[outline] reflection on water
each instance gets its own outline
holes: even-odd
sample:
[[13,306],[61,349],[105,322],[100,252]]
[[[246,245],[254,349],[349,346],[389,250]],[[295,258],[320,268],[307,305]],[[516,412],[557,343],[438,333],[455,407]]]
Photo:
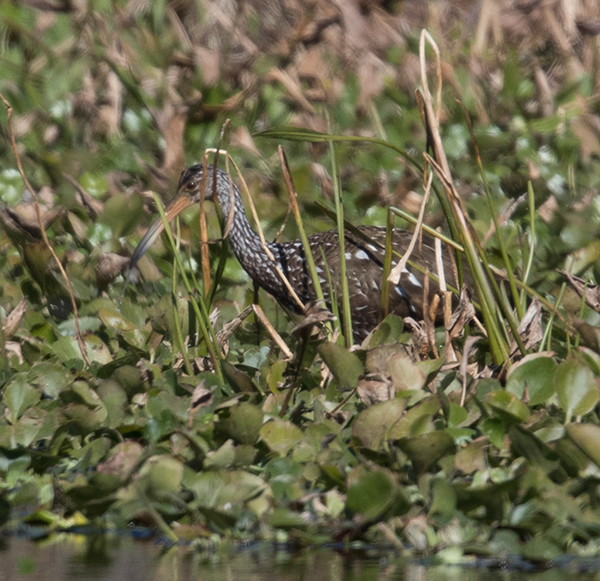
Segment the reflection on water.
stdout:
[[330,550],[316,550],[291,553],[265,548],[239,551],[233,555],[201,553],[189,547],[176,547],[167,549],[157,544],[109,536],[95,537],[73,536],[58,536],[51,541],[35,542],[22,539],[7,539],[0,549],[0,581],[43,581],[74,580],[97,581],[101,580],[122,581],[333,581],[561,581],[567,577],[577,577],[578,581],[598,578],[595,573],[576,573],[567,569],[559,569],[535,573],[527,573],[520,571],[490,571],[482,567],[430,566],[403,561],[394,557],[378,558],[340,554]]

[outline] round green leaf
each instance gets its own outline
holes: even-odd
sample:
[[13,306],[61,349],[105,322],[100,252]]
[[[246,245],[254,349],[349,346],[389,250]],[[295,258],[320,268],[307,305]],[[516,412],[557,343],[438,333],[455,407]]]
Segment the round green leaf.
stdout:
[[408,356],[396,355],[389,361],[389,366],[391,377],[395,387],[398,391],[405,390],[419,390],[423,388],[427,378],[425,374]]
[[347,504],[348,508],[361,514],[365,520],[373,520],[382,515],[387,508],[390,507],[395,498],[397,486],[394,480],[390,474],[381,470],[368,472],[361,468],[357,468],[358,474],[349,474],[349,484],[347,496]]
[[260,437],[272,451],[277,452],[284,457],[304,436],[302,431],[294,424],[285,420],[276,419],[264,424],[260,430]]
[[384,444],[390,436],[389,431],[401,418],[406,406],[406,399],[397,398],[384,402],[378,403],[366,409],[359,414],[354,423],[352,433],[355,438],[359,440],[363,447],[376,451],[380,451],[384,449]]
[[556,392],[555,376],[557,367],[555,361],[549,357],[537,357],[529,359],[525,359],[512,367],[509,374],[506,386],[506,391],[513,393],[517,398],[522,398],[527,387],[530,405],[537,405],[542,403],[549,399]]
[[401,448],[413,462],[417,474],[422,474],[439,460],[448,454],[454,452],[455,448],[455,443],[453,437],[444,431],[431,432],[415,438],[406,439],[399,442]]
[[24,374],[18,374],[13,379],[4,392],[4,401],[11,412],[15,420],[19,418],[27,408],[37,403],[41,397],[41,392],[29,384]]
[[255,443],[258,438],[263,422],[263,413],[261,409],[249,403],[244,402],[228,410],[229,417],[224,420],[224,429],[234,441],[240,444],[246,444],[251,445]]
[[567,424],[573,416],[583,415],[589,412],[594,408],[598,401],[599,395],[597,382],[591,369],[586,365],[576,360],[569,360],[559,365],[556,374],[556,385],[560,404],[566,415]]
[[322,344],[319,348],[319,352],[324,361],[338,382],[341,389],[350,389],[356,387],[359,376],[364,373],[364,367],[358,356],[337,344],[331,342]]
[[166,455],[165,456],[153,457],[149,462],[150,465],[148,477],[149,491],[155,494],[170,493],[177,493],[180,489],[183,472],[183,464],[174,458]]
[[585,424],[578,423],[564,426],[569,437],[596,465],[600,467],[600,426],[591,424]]
[[487,394],[485,398],[486,403],[490,405],[495,411],[499,412],[500,416],[513,421],[520,422],[524,421],[529,416],[529,410],[527,406],[520,401],[514,394],[504,390],[497,390]]

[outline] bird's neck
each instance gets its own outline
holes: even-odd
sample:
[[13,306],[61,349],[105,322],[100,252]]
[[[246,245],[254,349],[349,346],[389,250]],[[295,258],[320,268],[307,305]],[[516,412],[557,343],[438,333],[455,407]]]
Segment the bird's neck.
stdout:
[[[276,275],[274,266],[264,249],[258,235],[253,229],[246,215],[245,209],[238,190],[234,184],[233,195],[234,206],[233,221],[228,233],[228,237],[232,251],[244,269],[252,279],[260,283],[269,282],[276,287],[282,284],[280,278]],[[227,224],[231,202],[229,191],[227,196],[223,195],[219,196],[219,202],[225,223]],[[273,245],[267,242],[267,247],[272,250]],[[278,261],[276,254],[274,258]]]

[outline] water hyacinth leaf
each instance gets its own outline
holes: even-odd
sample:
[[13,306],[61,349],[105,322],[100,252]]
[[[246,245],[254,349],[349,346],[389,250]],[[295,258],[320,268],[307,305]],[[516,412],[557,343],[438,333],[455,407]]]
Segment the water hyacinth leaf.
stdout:
[[555,375],[557,366],[554,360],[549,357],[536,357],[530,359],[526,358],[512,366],[507,379],[506,390],[512,393],[518,398],[523,398],[526,387],[530,405],[536,405],[541,404],[548,400],[556,391]]
[[275,508],[268,517],[268,522],[271,527],[278,529],[305,529],[309,523],[302,515],[292,510],[281,508]]
[[145,449],[137,442],[130,440],[126,440],[113,447],[111,454],[106,460],[98,465],[98,472],[104,474],[114,476],[123,482],[129,478],[132,472],[141,459]]
[[447,422],[449,427],[458,427],[464,422],[468,419],[469,415],[468,410],[456,403],[450,401],[449,405]]
[[92,408],[99,406],[101,402],[101,400],[97,392],[91,388],[89,384],[85,381],[80,380],[73,382],[70,394],[64,393],[65,398],[71,395],[76,400]]
[[43,361],[33,366],[28,376],[30,380],[40,387],[44,394],[52,398],[57,398],[62,390],[69,386],[72,380],[71,374],[65,368],[49,362]]
[[394,502],[398,488],[394,477],[388,472],[381,469],[369,471],[362,467],[357,467],[348,476],[347,506],[351,510],[361,514],[364,519],[368,521],[374,520],[381,516]]
[[426,375],[425,384],[427,384],[433,380],[437,375],[445,362],[445,357],[438,357],[437,359],[433,359],[421,361],[416,362],[415,365]]
[[563,482],[566,476],[560,468],[560,461],[558,455],[546,444],[537,438],[527,430],[521,426],[513,425],[508,428],[508,434],[512,444],[520,455],[526,458],[532,464],[542,469],[554,479]]
[[249,403],[244,402],[228,410],[228,417],[223,419],[224,429],[234,441],[240,444],[246,444],[251,445],[255,443],[258,438],[263,422],[263,412],[257,407]]
[[319,467],[323,480],[328,483],[331,487],[336,486],[340,487],[340,488],[344,486],[346,474],[340,470],[339,466],[331,464],[326,464],[320,463]]
[[223,468],[229,468],[235,463],[235,447],[232,440],[227,440],[218,450],[208,452],[204,461],[203,466],[203,470],[211,470]]
[[284,372],[287,366],[286,360],[281,360],[277,361],[268,367],[268,370],[266,374],[266,382],[269,389],[272,393],[279,393],[279,388],[284,382]]
[[447,427],[446,430],[447,433],[452,436],[457,446],[461,446],[466,443],[470,442],[477,433],[476,430],[471,429],[467,428],[457,428]]
[[187,472],[182,484],[195,494],[197,505],[202,507],[221,510],[231,510],[243,508],[244,504],[267,491],[268,485],[259,477],[244,471],[231,471],[220,470],[193,474]]
[[447,523],[454,517],[456,509],[457,497],[456,492],[448,481],[444,479],[437,478],[433,481],[431,490],[432,498],[431,506],[428,513],[428,517],[433,517]]
[[400,421],[395,424],[391,430],[389,437],[393,439],[399,439],[409,437],[416,437],[435,430],[434,421],[441,407],[438,398],[433,396],[429,396],[415,406],[410,409]]
[[377,373],[387,376],[391,375],[390,370],[390,362],[397,356],[407,356],[407,351],[405,346],[401,344],[386,344],[368,350],[367,354],[365,367],[368,373]]
[[573,416],[584,415],[592,410],[597,403],[599,398],[598,383],[593,373],[589,367],[576,360],[572,359],[564,362],[558,366],[555,379],[559,401],[562,408],[566,415],[566,423],[569,423]]
[[125,410],[128,404],[128,400],[127,395],[119,383],[112,380],[106,380],[101,382],[97,389],[98,395],[105,407],[107,412],[107,426],[111,428],[118,428],[123,422],[125,415]]
[[368,406],[395,398],[395,388],[388,378],[380,374],[366,375],[359,380],[356,390],[358,396],[361,401]]
[[111,376],[111,380],[118,382],[128,397],[131,397],[135,394],[144,391],[144,382],[141,370],[133,365],[122,365],[114,370]]
[[401,419],[406,407],[406,400],[403,398],[396,398],[385,402],[378,403],[360,412],[353,425],[352,432],[353,437],[357,439],[363,447],[375,451],[381,451],[385,449],[385,444],[390,437],[390,431],[397,422]]
[[19,445],[26,447],[32,444],[34,440],[38,439],[38,435],[43,425],[43,417],[36,417],[37,413],[33,417],[28,413],[35,410],[26,410],[25,414],[12,426],[14,442]]
[[504,421],[499,418],[493,418],[487,417],[481,424],[481,431],[489,440],[492,445],[499,449],[504,448],[504,438],[506,431],[506,427]]
[[136,327],[132,322],[128,320],[119,312],[115,310],[104,308],[98,310],[98,316],[104,325],[109,328],[119,330],[124,332],[136,330]]
[[[98,331],[103,323],[98,317],[86,316],[78,318],[80,331],[86,333]],[[58,329],[61,335],[75,335],[75,326],[74,319],[69,319],[58,324]]]
[[61,337],[51,345],[52,352],[57,356],[62,363],[66,363],[81,358],[81,354],[78,348],[76,341],[73,337]]
[[258,391],[257,387],[248,374],[233,365],[227,361],[222,361],[221,364],[223,371],[232,388],[239,392],[254,392]]
[[600,426],[592,424],[585,424],[578,423],[565,426],[565,429],[570,439],[600,468]]
[[456,447],[454,440],[449,434],[444,431],[429,432],[419,437],[400,440],[398,444],[411,460],[417,475],[423,474],[425,472],[443,457],[454,452]]
[[520,552],[522,556],[535,562],[542,562],[551,561],[558,558],[561,555],[562,551],[559,545],[551,539],[543,535],[543,531],[539,534],[529,541],[522,547]]
[[390,360],[389,364],[390,374],[395,387],[398,391],[407,390],[419,390],[423,388],[427,378],[425,373],[407,356],[396,355]]
[[359,378],[364,372],[364,366],[358,357],[343,347],[335,343],[330,342],[322,344],[319,348],[319,352],[324,361],[337,381],[340,389],[350,389],[356,387]]
[[274,499],[288,502],[300,499],[305,493],[301,476],[303,471],[302,465],[298,463],[290,458],[275,458],[269,462],[265,468],[265,473],[268,477],[268,481],[271,488]]
[[12,380],[4,392],[4,402],[10,411],[14,419],[17,420],[27,408],[36,404],[41,399],[41,391],[30,385],[25,374],[18,374]]
[[74,451],[73,456],[79,459],[78,468],[82,471],[95,466],[105,457],[107,456],[113,442],[106,437],[99,437],[90,441],[80,449]]
[[600,240],[595,240],[586,246],[576,250],[569,255],[566,262],[568,272],[573,274],[578,275],[585,270],[592,264],[597,264],[600,257]]
[[[562,465],[570,476],[575,477],[585,475],[589,478],[595,471],[596,477],[600,477],[600,467],[591,459],[589,455],[584,452],[581,447],[576,444],[574,440],[569,437],[565,429],[565,437],[555,442],[553,448],[560,457]],[[579,426],[584,424],[575,424]]]
[[148,353],[131,345],[132,344],[127,344],[128,353],[122,357],[113,359],[111,362],[101,366],[97,372],[97,377],[100,379],[109,379],[115,371],[125,365],[133,365],[143,357],[148,357]]
[[304,438],[303,431],[290,421],[285,420],[275,419],[264,424],[260,430],[260,437],[271,450],[283,456],[284,456],[300,441]]
[[64,414],[81,435],[85,435],[101,427],[101,420],[96,411],[83,404],[68,404],[63,409]]
[[177,493],[180,489],[183,473],[183,464],[175,458],[166,455],[151,458],[144,466],[141,474],[147,476],[148,491],[155,495],[160,495],[166,493]]
[[402,318],[392,313],[387,316],[380,324],[378,328],[374,331],[369,343],[371,349],[378,346],[390,343],[391,344],[397,343],[404,330],[404,324]]
[[485,471],[488,465],[486,451],[489,446],[487,438],[482,437],[475,440],[458,450],[455,456],[455,467],[466,475],[470,475],[477,471]]
[[522,422],[529,416],[529,408],[524,404],[513,394],[504,390],[497,390],[487,394],[484,401],[501,417],[506,420],[513,422]]
[[98,336],[87,334],[85,340],[88,355],[91,361],[103,365],[112,361],[112,355],[107,345]]
[[239,445],[235,447],[235,455],[233,463],[233,466],[238,467],[246,467],[251,465],[254,463],[257,452],[254,446],[248,445]]

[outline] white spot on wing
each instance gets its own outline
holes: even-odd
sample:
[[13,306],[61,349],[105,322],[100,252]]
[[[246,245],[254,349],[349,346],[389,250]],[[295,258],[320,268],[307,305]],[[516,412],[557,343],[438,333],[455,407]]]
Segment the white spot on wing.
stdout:
[[352,257],[351,253],[350,252],[346,252],[345,254],[345,258],[346,260],[350,260]]
[[408,298],[406,294],[403,289],[399,286],[395,286],[394,288],[395,292],[405,299],[409,299]]
[[417,287],[422,288],[422,284],[421,283],[414,274],[405,268],[402,272],[408,276],[408,281],[409,279],[410,283]]
[[369,257],[367,253],[363,250],[358,250],[355,255],[355,257],[359,260],[369,260]]

